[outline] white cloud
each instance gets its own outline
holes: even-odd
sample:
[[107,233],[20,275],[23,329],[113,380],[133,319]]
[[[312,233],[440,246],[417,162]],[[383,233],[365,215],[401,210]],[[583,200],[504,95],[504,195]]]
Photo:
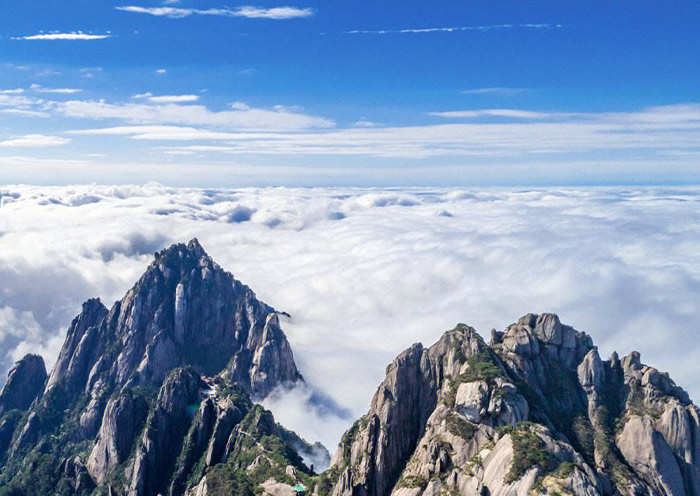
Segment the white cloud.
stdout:
[[[357,416],[364,413],[386,366],[398,352],[417,341],[429,344],[458,322],[469,323],[487,338],[492,327],[503,328],[526,312],[558,311],[563,321],[591,334],[605,355],[639,349],[645,362],[665,370],[697,399],[700,395],[697,362],[700,352],[695,330],[700,317],[700,215],[698,188],[662,188],[517,190],[409,189],[380,190],[342,189],[174,189],[152,184],[143,186],[0,187],[0,278],[3,282],[0,308],[0,349],[0,371],[4,376],[12,360],[25,351],[42,350],[50,367],[66,327],[87,298],[99,295],[108,306],[133,284],[159,248],[197,236],[215,260],[253,288],[261,299],[293,316],[283,324],[303,376]],[[298,392],[272,407],[305,436],[332,444],[349,422],[341,416],[324,416],[305,407],[289,408],[288,404],[309,403],[306,393]],[[249,222],[235,222],[243,210],[249,213]]]
[[236,138],[236,134],[231,133],[211,131],[188,127],[168,126],[117,126],[117,127],[94,129],[71,131],[70,133],[75,135],[106,136],[129,136],[138,140],[190,141],[197,140],[230,140]]
[[378,125],[377,123],[364,119],[363,119],[356,121],[354,124],[355,127],[368,128],[377,127]]
[[0,147],[20,147],[37,148],[59,146],[67,144],[71,142],[71,140],[67,138],[37,134],[31,134],[0,141]]
[[29,156],[14,155],[12,156],[0,156],[0,165],[7,167],[16,167],[25,169],[32,167],[45,167],[47,171],[50,168],[58,171],[59,173],[67,167],[72,166],[83,167],[90,164],[86,160],[71,158],[73,159],[42,158]]
[[[62,337],[58,335],[47,338],[46,333],[36,321],[31,312],[18,311],[11,307],[0,306],[0,363],[5,374],[7,373],[7,365],[19,360],[28,353],[39,354],[45,356],[57,356],[63,341]],[[50,362],[47,367],[51,366]]]
[[44,112],[38,111],[11,108],[9,109],[0,109],[0,113],[17,115],[31,117],[49,117],[49,114]]
[[[301,129],[297,132],[289,131],[271,132],[274,124],[271,120],[266,128],[261,124],[247,126],[260,128],[265,132],[252,132],[242,124],[237,127],[241,132],[210,131],[204,128],[168,126],[134,126],[89,130],[85,133],[130,135],[140,140],[192,140],[210,133],[213,140],[229,140],[233,151],[240,154],[289,155],[348,155],[396,158],[457,157],[490,158],[509,158],[538,157],[550,161],[552,156],[573,157],[580,161],[588,154],[604,151],[613,152],[645,151],[644,161],[658,160],[669,150],[677,151],[697,151],[700,140],[700,104],[646,109],[639,112],[611,114],[592,114],[542,113],[509,109],[496,109],[437,113],[440,117],[451,118],[478,119],[485,117],[499,117],[499,122],[486,121],[432,125],[396,127],[357,127],[328,130]],[[184,109],[198,106],[178,107],[176,118],[190,123],[203,122],[210,117],[195,118]],[[256,111],[242,104],[235,104],[233,113],[240,112],[241,117],[253,115]],[[273,111],[265,111],[265,115],[275,117]]]
[[161,96],[149,96],[148,98],[151,102],[156,103],[179,103],[194,102],[200,99],[198,95],[163,95]]
[[432,112],[431,116],[463,122],[396,127],[380,126],[363,119],[349,127],[337,129],[331,120],[306,114],[299,107],[277,106],[267,109],[251,107],[243,102],[232,102],[228,110],[214,111],[201,104],[159,103],[176,100],[187,103],[198,95],[155,96],[149,92],[134,97],[145,102],[111,103],[100,100],[78,100],[37,104],[23,94],[0,94],[0,107],[53,113],[81,119],[122,121],[130,125],[81,130],[80,134],[129,136],[138,140],[190,141],[195,140],[228,140],[229,152],[253,155],[337,155],[391,158],[467,157],[475,160],[510,159],[529,159],[573,164],[597,160],[600,152],[619,154],[620,165],[640,161],[659,166],[672,155],[696,153],[700,139],[700,104],[692,103],[650,108],[626,113],[587,113],[543,112],[515,109],[487,109]]
[[312,16],[315,12],[313,8],[302,8],[286,6],[282,7],[264,8],[249,6],[244,6],[235,10],[236,15],[249,18],[276,19],[283,19],[300,18]]
[[553,117],[553,114],[549,114],[541,112],[527,111],[515,109],[487,109],[483,110],[450,111],[442,112],[431,112],[429,115],[448,118],[470,118],[487,116],[523,119],[541,119]]
[[[332,454],[338,442],[338,433],[347,429],[349,423],[353,422],[355,419],[350,411],[343,409],[334,404],[333,400],[317,393],[310,387],[302,385],[292,389],[281,387],[272,392],[262,403],[267,409],[273,410],[276,420],[287,428],[307,436],[314,441],[320,441]],[[325,470],[329,461],[314,460],[315,469]],[[310,425],[314,426],[313,430],[309,430]]]
[[497,30],[519,29],[538,30],[543,30],[560,29],[564,26],[560,24],[498,24],[494,25],[466,26],[431,27],[427,28],[390,29],[380,30],[356,30],[346,31],[345,34],[376,34],[380,35],[391,34],[412,34],[443,33],[466,32],[472,31],[483,32]]
[[[69,94],[80,90],[67,88],[45,88],[35,84],[30,91],[9,88],[0,91],[0,112],[31,117],[48,116],[92,121],[79,134],[102,136],[118,135],[142,141],[226,141],[209,150],[253,157],[258,161],[270,160],[274,157],[327,156],[363,157],[374,159],[422,159],[432,158],[467,160],[470,165],[491,164],[495,167],[519,162],[577,169],[580,165],[599,162],[603,153],[614,168],[643,163],[641,170],[650,165],[658,170],[664,167],[689,166],[689,158],[700,149],[700,104],[694,102],[654,107],[625,112],[547,112],[510,108],[464,109],[435,111],[422,116],[423,124],[399,126],[379,125],[365,118],[340,128],[329,118],[313,115],[296,106],[278,105],[262,108],[235,101],[225,108],[215,109],[201,103],[199,94],[154,95],[150,92],[140,94],[125,102],[112,102],[104,100],[50,99],[49,94]],[[181,155],[194,151],[175,147],[161,151]],[[672,162],[673,157],[685,157],[684,161]],[[104,128],[97,127],[97,121],[104,121]]]
[[[133,123],[152,124],[178,124],[204,126],[216,126],[229,129],[286,130],[298,130],[312,128],[327,128],[335,125],[330,120],[283,108],[271,109],[234,107],[230,110],[214,111],[202,105],[180,105],[172,103],[147,104],[139,103],[126,103],[120,104],[108,103],[102,100],[75,100],[63,102],[55,102],[54,107],[56,111],[69,117],[92,119],[116,119]],[[146,96],[151,100],[161,97]]]
[[268,8],[264,8],[251,6],[242,6],[234,9],[224,8],[197,9],[168,7],[120,6],[115,9],[127,12],[145,14],[161,17],[174,18],[182,18],[189,17],[193,15],[208,16],[235,17],[255,18],[281,20],[288,19],[308,17],[314,15],[314,9],[288,6]]
[[30,35],[15,37],[11,38],[14,40],[34,40],[57,41],[69,41],[80,40],[84,41],[101,40],[106,39],[111,37],[111,34],[90,34],[79,31],[77,32],[63,33],[59,32],[41,33],[34,35]]
[[510,97],[525,92],[526,90],[522,88],[500,87],[490,87],[486,88],[478,88],[466,90],[461,93],[471,95],[493,95]]
[[186,145],[188,146],[170,147],[160,147],[168,153],[173,154],[189,154],[197,152],[212,152],[231,153],[236,151],[236,148],[231,146],[209,145]]
[[82,89],[70,88],[51,88],[43,87],[37,84],[32,84],[29,89],[37,93],[60,94],[76,94],[82,92]]
[[167,72],[167,70],[163,68],[158,68],[160,69],[156,69],[155,73],[159,75],[165,75]]
[[0,93],[0,107],[5,107],[24,108],[37,104],[36,100],[35,100],[24,95],[24,91],[12,90]]
[[149,91],[145,93],[137,94],[133,95],[133,99],[144,99],[149,101],[153,103],[183,103],[194,102],[199,100],[199,96],[191,94],[175,95],[155,95]]

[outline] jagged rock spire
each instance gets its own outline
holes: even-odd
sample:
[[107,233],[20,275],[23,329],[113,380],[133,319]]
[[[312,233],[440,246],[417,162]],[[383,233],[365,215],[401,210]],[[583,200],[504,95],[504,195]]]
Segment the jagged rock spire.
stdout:
[[43,359],[40,355],[26,354],[21,360],[14,364],[8,375],[8,379],[0,395],[0,418],[4,413],[14,409],[22,411],[27,410],[35,399],[40,396],[44,388],[47,378],[47,374]]
[[429,349],[416,344],[398,356],[387,370],[387,377],[378,388],[369,411],[344,436],[333,461],[334,496],[424,496],[442,494],[509,496],[525,494],[572,494],[576,496],[615,496],[619,495],[700,496],[700,413],[685,393],[665,374],[643,364],[635,351],[620,361],[616,353],[607,361],[602,361],[590,336],[561,323],[556,314],[528,314],[503,331],[492,331],[490,347],[472,329],[461,325],[447,333]]
[[171,369],[189,364],[205,374],[213,375],[227,369],[243,387],[259,398],[265,396],[278,385],[300,381],[301,377],[295,366],[291,350],[273,308],[257,300],[254,292],[216,264],[195,238],[186,244],[176,244],[158,253],[143,275],[121,300],[108,310],[97,300],[90,300],[83,305],[83,310],[70,326],[67,338],[49,381],[49,388],[60,382],[72,392],[83,389],[89,392],[132,383],[139,384],[160,383]]

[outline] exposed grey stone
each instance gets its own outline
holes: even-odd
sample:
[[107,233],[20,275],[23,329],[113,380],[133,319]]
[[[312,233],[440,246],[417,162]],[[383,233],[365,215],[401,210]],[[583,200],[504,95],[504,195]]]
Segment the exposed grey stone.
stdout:
[[29,408],[36,398],[40,396],[44,388],[47,378],[47,374],[43,359],[37,355],[28,354],[15,364],[9,372],[7,381],[0,395],[0,418],[6,412],[16,409],[16,410],[25,411]]
[[189,365],[206,374],[213,375],[229,367],[234,378],[257,399],[264,398],[277,386],[303,380],[295,365],[292,352],[274,309],[257,300],[252,291],[218,266],[205,252],[195,238],[188,245],[177,244],[155,255],[156,259],[135,285],[108,311],[97,299],[84,303],[82,312],[73,322],[48,384],[50,388],[62,381],[69,394],[84,389],[90,391],[90,385],[100,381],[118,388],[135,384],[160,384],[172,368]]
[[[603,363],[589,336],[561,323],[556,314],[526,315],[501,333],[492,332],[491,351],[465,325],[447,333],[429,350],[417,344],[401,354],[387,369],[387,376],[375,394],[370,410],[344,437],[332,461],[339,474],[333,496],[429,496],[447,494],[505,496],[525,496],[539,492],[543,494],[571,494],[575,496],[700,496],[700,414],[684,392],[665,374],[642,364],[638,353],[632,353],[621,361],[616,354]],[[537,462],[522,466],[528,453],[520,453],[514,438],[529,430],[528,450],[542,450]],[[510,476],[516,458],[521,467],[517,479]],[[514,426],[514,431],[498,431],[499,426]],[[539,438],[540,447],[533,446],[532,436]],[[616,438],[615,427],[622,427]]]
[[134,397],[130,390],[126,390],[109,400],[107,404],[95,445],[87,462],[87,470],[97,483],[101,483],[114,467],[126,461],[143,422],[147,411],[147,405],[141,397]]

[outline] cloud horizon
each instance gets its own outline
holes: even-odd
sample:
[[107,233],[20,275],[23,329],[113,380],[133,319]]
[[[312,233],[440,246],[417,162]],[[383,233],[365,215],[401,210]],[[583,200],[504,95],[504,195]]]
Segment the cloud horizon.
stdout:
[[[67,326],[85,299],[100,296],[107,306],[123,296],[150,262],[154,251],[196,236],[215,261],[253,289],[260,299],[293,316],[282,323],[303,376],[356,417],[364,413],[388,363],[401,351],[416,341],[428,346],[459,321],[474,326],[487,340],[491,328],[503,329],[527,312],[556,312],[565,323],[591,335],[605,358],[614,350],[623,355],[638,349],[644,362],[667,372],[696,399],[700,394],[695,363],[700,349],[692,338],[700,313],[700,246],[699,188],[477,189],[434,188],[360,189],[347,188],[305,189],[279,188],[220,189],[172,188],[151,184],[143,186],[0,186],[0,276],[6,284],[0,300],[0,374],[4,377],[12,362],[28,352],[40,352],[52,367]],[[337,414],[320,421],[319,412],[303,407],[309,395],[298,392],[272,403],[282,410],[295,400],[309,415],[287,419],[307,438],[332,443],[350,422]]]

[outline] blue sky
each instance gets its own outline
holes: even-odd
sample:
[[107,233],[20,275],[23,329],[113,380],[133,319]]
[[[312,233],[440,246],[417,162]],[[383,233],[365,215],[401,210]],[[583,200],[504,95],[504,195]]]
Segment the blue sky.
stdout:
[[143,182],[152,180],[177,185],[469,185],[696,183],[700,178],[700,6],[697,2],[625,1],[614,2],[524,1],[280,2],[231,3],[214,1],[26,1],[9,7],[0,21],[0,181],[7,183]]

